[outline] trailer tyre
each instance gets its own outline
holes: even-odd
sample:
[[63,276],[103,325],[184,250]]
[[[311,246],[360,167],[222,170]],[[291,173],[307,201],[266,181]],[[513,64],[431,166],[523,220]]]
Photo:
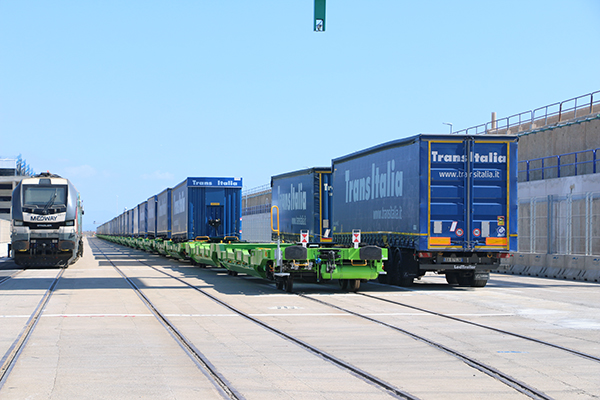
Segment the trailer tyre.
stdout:
[[464,287],[469,286],[473,286],[474,282],[474,274],[471,272],[462,272],[464,273],[460,273],[457,275],[457,279],[458,285]]
[[475,287],[485,287],[488,281],[487,279],[474,279],[472,285],[470,286]]
[[387,273],[386,277],[387,283],[391,285],[399,285],[400,283],[401,264],[402,260],[401,253],[399,249],[394,249],[391,255],[391,258],[385,262],[385,269]]
[[445,275],[447,283],[451,285],[455,285],[458,284],[458,279],[457,275],[459,275],[455,272],[447,272]]
[[414,267],[411,264],[410,254],[406,253],[402,254],[402,252],[398,250],[397,267],[398,275],[398,285],[402,287],[408,287],[413,285],[414,281],[414,276],[411,272],[411,267]]

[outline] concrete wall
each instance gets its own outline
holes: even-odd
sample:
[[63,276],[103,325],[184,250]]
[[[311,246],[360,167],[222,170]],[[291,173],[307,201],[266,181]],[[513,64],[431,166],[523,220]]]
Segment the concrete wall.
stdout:
[[[600,282],[600,246],[596,244],[600,239],[600,203],[597,199],[600,188],[600,173],[592,174],[592,163],[586,166],[579,167],[577,176],[563,176],[574,172],[574,168],[561,168],[561,178],[552,178],[557,172],[546,171],[545,179],[523,182],[521,173],[518,186],[519,206],[519,231],[520,251],[514,254],[498,272],[573,280]],[[538,130],[519,136],[519,161],[567,153],[600,148],[600,115],[593,115],[582,119],[570,121],[561,126],[556,126]],[[550,209],[551,202],[540,202],[536,210],[537,225],[535,233],[538,245],[531,249],[526,246],[521,246],[523,240],[530,232],[528,227],[521,220],[530,220],[528,203],[529,199],[542,199],[552,196],[564,199],[568,194],[575,198],[583,196],[591,192],[596,193],[591,206],[591,211],[590,247],[593,253],[587,256],[584,251],[583,236],[584,211],[579,203],[572,203],[571,230],[572,236],[570,246],[571,254],[564,254],[565,246],[556,244],[564,239],[564,227],[553,228],[548,225],[553,223],[549,217],[552,212],[556,213],[559,208]],[[536,173],[531,179],[541,179],[541,173]],[[563,163],[575,161],[563,159]],[[579,161],[588,160],[580,156]],[[546,163],[546,166],[556,164]]]
[[588,192],[600,192],[600,173],[590,174],[550,179],[540,180],[528,182],[518,182],[518,195],[519,199],[528,199],[534,197],[546,197],[550,195],[559,196],[563,196],[567,194],[576,195],[584,194]]
[[600,148],[600,114],[595,115],[591,115],[562,123],[554,126],[520,134],[519,139],[519,161],[521,161],[573,152]]
[[541,277],[594,282],[600,282],[600,256],[566,255],[560,254],[515,253],[514,257],[510,259],[508,264],[496,272]]

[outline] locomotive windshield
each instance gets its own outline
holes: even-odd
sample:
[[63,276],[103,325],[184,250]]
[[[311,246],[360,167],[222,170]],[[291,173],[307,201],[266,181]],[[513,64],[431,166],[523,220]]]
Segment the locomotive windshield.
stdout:
[[39,186],[27,185],[23,187],[23,201],[25,206],[39,206],[43,207],[62,206],[66,206],[67,192],[67,185]]

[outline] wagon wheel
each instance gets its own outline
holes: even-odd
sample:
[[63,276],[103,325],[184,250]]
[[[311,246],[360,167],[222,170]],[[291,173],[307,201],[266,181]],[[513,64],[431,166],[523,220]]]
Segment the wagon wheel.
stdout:
[[343,291],[347,291],[348,289],[348,280],[346,279],[339,279],[338,282],[340,287]]
[[357,292],[359,290],[361,281],[359,280],[361,279],[352,279],[348,280],[348,287],[349,291],[353,292]]
[[292,293],[293,291],[293,275],[290,274],[285,281],[285,289],[287,293]]

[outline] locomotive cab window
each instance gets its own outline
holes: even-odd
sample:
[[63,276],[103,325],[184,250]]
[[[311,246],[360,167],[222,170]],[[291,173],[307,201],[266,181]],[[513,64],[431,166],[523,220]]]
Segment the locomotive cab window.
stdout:
[[23,186],[23,199],[24,205],[31,206],[51,207],[52,206],[66,206],[67,190],[67,185],[40,186]]

